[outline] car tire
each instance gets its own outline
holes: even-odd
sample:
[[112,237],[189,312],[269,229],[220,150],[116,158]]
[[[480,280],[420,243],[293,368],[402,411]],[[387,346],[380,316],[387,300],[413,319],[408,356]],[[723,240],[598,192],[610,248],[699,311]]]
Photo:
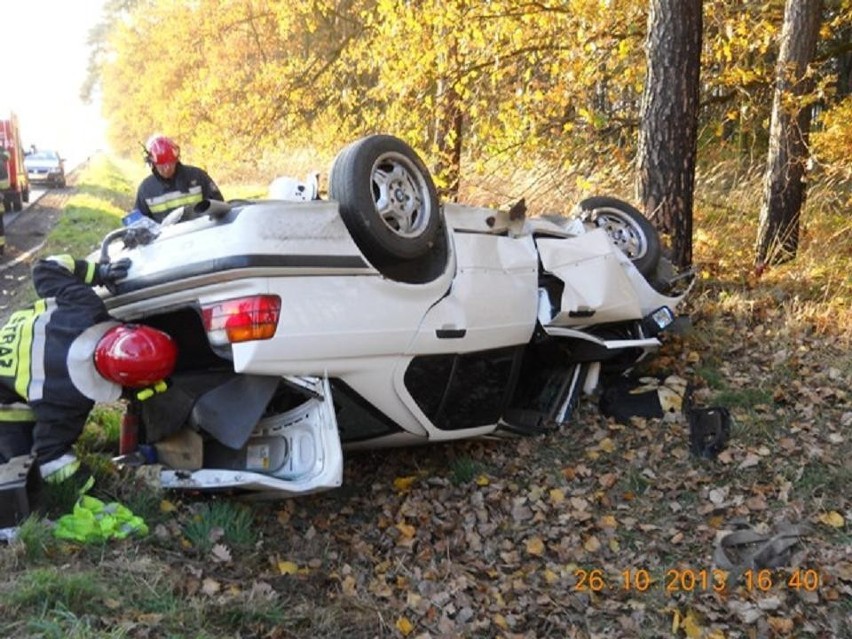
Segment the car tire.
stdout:
[[394,262],[415,260],[425,256],[441,241],[443,233],[443,214],[432,177],[417,153],[403,141],[390,135],[371,135],[356,141],[342,150],[334,160],[329,177],[329,197],[338,202],[340,214],[352,237],[367,259],[379,267]]
[[584,222],[605,230],[614,244],[620,248],[642,275],[649,279],[655,272],[661,255],[661,245],[658,231],[641,212],[631,205],[616,198],[602,196],[584,199],[578,205],[581,218]]

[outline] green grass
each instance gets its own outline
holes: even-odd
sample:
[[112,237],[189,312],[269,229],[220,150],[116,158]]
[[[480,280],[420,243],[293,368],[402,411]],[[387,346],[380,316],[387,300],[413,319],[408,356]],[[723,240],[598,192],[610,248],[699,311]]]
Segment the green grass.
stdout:
[[784,469],[783,473],[793,485],[793,491],[800,499],[808,501],[819,500],[827,510],[832,510],[829,506],[842,499],[852,484],[852,468],[812,462],[807,464],[803,468],[788,467]]
[[51,610],[63,610],[78,616],[92,610],[93,602],[103,599],[108,594],[103,581],[95,571],[68,572],[59,567],[35,568],[20,575],[15,589],[0,594],[0,604],[19,613],[37,615],[42,615]]
[[450,465],[451,480],[454,485],[459,485],[469,483],[481,472],[482,467],[480,463],[466,455],[462,455],[451,460]]
[[772,394],[770,390],[759,388],[751,388],[731,389],[730,388],[717,392],[714,396],[713,402],[733,409],[740,408],[750,410],[757,406],[767,406],[772,404]]
[[203,553],[209,552],[215,543],[220,543],[241,548],[251,547],[256,542],[256,535],[252,511],[244,505],[225,501],[215,501],[198,505],[188,522],[184,524],[183,531],[186,538],[194,548]]
[[44,639],[122,639],[129,636],[128,631],[122,628],[101,629],[94,627],[97,623],[88,616],[78,616],[71,612],[60,608],[49,611],[37,618],[29,619],[25,625],[26,631]]
[[46,255],[66,253],[78,258],[85,257],[100,247],[101,240],[109,231],[120,227],[122,218],[130,208],[135,194],[135,187],[124,175],[116,163],[106,156],[98,155],[93,159],[82,173],[76,185],[76,192],[68,201],[64,213],[51,233],[42,253]]
[[724,374],[716,367],[710,364],[696,367],[696,374],[705,381],[708,387],[715,390],[721,390],[725,388],[726,384],[724,380]]
[[58,544],[48,523],[41,517],[37,515],[31,515],[20,525],[17,538],[17,542],[23,550],[25,558],[30,562],[34,564],[58,555]]

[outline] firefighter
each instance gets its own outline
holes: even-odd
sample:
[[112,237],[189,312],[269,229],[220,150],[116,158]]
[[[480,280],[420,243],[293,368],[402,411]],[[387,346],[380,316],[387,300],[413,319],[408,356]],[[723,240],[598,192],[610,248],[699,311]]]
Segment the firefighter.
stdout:
[[111,284],[127,276],[131,260],[124,258],[113,263],[97,264],[61,255],[39,260],[33,268],[33,284],[40,299],[28,308],[15,312],[0,330],[0,464],[20,455],[35,455],[43,477],[61,480],[74,472],[79,464],[71,450],[96,402],[112,402],[121,398],[124,388],[164,389],[164,378],[171,374],[177,355],[175,344],[167,334],[147,326],[118,323],[111,318],[102,299],[92,287]]
[[168,137],[156,135],[151,137],[145,145],[146,161],[151,167],[151,174],[142,181],[137,191],[135,206],[141,213],[159,223],[173,210],[181,206],[192,205],[205,200],[215,200],[224,201],[223,195],[211,177],[201,168],[184,164],[180,160],[180,148]]

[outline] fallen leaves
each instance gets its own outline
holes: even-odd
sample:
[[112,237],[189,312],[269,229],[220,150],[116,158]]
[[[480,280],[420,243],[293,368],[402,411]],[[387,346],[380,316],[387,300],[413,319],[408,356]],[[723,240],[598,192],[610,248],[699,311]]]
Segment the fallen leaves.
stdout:
[[537,537],[534,537],[527,540],[525,545],[526,547],[526,552],[531,555],[538,557],[544,556],[545,545],[541,538]]
[[583,546],[587,552],[594,553],[601,549],[601,543],[595,535],[591,535],[584,541]]
[[[852,510],[841,480],[843,463],[851,456],[852,411],[836,402],[837,394],[769,379],[772,349],[745,339],[741,354],[719,365],[725,385],[751,399],[733,407],[737,424],[727,448],[713,461],[690,456],[686,421],[639,420],[627,427],[610,423],[586,402],[560,431],[542,437],[510,441],[468,442],[347,457],[345,492],[284,501],[256,516],[265,527],[263,566],[244,565],[250,555],[219,539],[183,590],[220,601],[232,596],[233,584],[272,584],[272,594],[309,600],[313,607],[368,612],[363,634],[419,638],[446,636],[561,637],[580,639],[609,636],[671,636],[693,638],[827,636],[852,592],[852,562],[842,544]],[[815,533],[787,567],[780,567],[765,590],[739,582],[724,593],[684,578],[669,592],[667,574],[714,574],[713,553],[716,538],[744,524],[766,533],[782,520],[812,523]],[[814,591],[788,584],[793,566],[818,572],[824,579]],[[579,591],[576,570],[601,571],[607,587],[595,592]],[[624,574],[648,576],[648,588],[624,587]],[[450,458],[474,469],[462,482],[446,462]],[[160,524],[153,530],[158,543],[173,543],[176,534]],[[683,352],[670,354],[671,365],[691,367]],[[783,365],[805,358],[790,348]],[[783,405],[771,399],[775,388],[784,389]],[[707,365],[713,359],[703,352],[692,364]],[[715,396],[705,387],[697,393],[708,403]],[[824,386],[830,378],[827,367],[821,377]]]
[[393,481],[393,488],[399,492],[405,492],[409,491],[416,480],[416,476],[407,476],[403,477],[396,477]]
[[822,523],[833,528],[842,528],[845,524],[845,520],[843,516],[836,511],[832,511],[828,512],[822,513],[816,518]]
[[417,529],[412,525],[408,524],[404,522],[400,522],[395,525],[395,527],[401,534],[402,538],[407,539],[411,539],[416,535]]
[[395,621],[395,626],[404,636],[408,636],[414,630],[414,626],[408,618],[404,617],[400,617]]

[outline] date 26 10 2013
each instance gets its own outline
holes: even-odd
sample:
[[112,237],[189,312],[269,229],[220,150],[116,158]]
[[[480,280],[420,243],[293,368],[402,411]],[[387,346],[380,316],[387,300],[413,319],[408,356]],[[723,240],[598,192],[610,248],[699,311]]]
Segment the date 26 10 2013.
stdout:
[[[573,572],[576,579],[574,591],[599,593],[614,590],[646,592],[659,587],[666,593],[714,591],[721,593],[728,589],[728,572],[720,569],[696,569],[682,568],[665,570],[662,576],[643,568],[631,569],[622,570],[618,575],[606,575],[602,569],[577,569]],[[783,581],[790,590],[816,591],[820,586],[822,580],[819,572],[813,569],[797,569],[787,573],[765,569],[760,570],[746,569],[741,576],[741,583],[747,591],[768,591]]]

